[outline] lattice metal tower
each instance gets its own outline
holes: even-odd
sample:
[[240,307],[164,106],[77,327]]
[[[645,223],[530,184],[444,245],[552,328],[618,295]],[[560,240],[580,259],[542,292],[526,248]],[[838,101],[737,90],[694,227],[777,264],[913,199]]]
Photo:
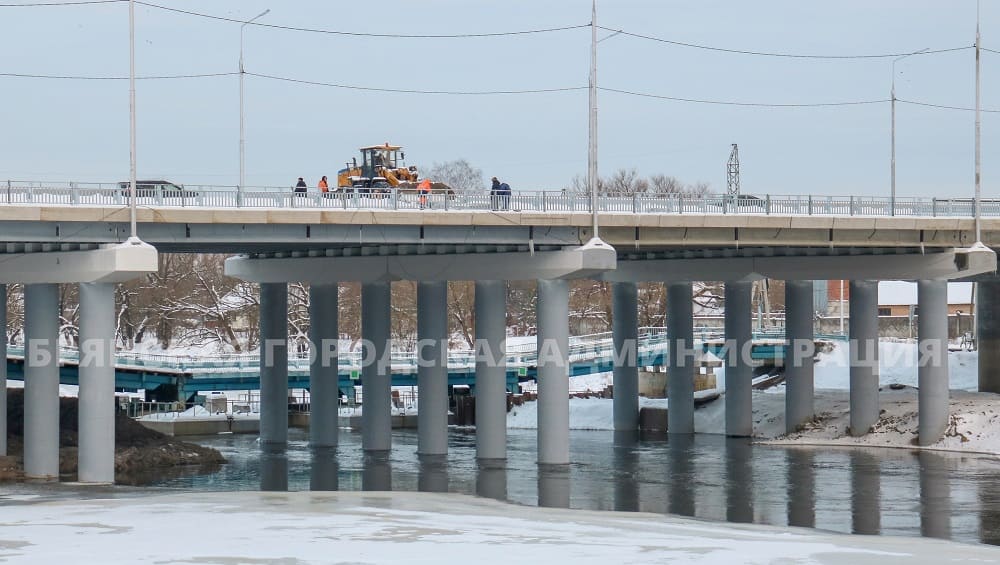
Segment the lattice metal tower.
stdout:
[[738,149],[738,144],[732,144],[732,148],[728,163],[727,191],[728,195],[734,197],[740,195],[740,169]]

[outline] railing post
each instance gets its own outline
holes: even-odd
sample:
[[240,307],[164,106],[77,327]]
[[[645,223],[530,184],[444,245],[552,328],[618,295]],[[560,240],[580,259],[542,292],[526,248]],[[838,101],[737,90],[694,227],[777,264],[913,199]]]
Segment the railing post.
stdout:
[[243,205],[243,186],[237,186],[236,203],[236,208],[241,208]]
[[812,215],[813,213],[813,201],[812,194],[809,194],[807,198],[807,207],[808,215]]
[[684,201],[683,194],[678,194],[677,196],[678,214],[683,214],[684,212]]
[[11,182],[9,179],[7,182],[7,204],[11,203]]
[[543,212],[547,211],[546,191],[542,191],[536,196],[540,201],[540,205],[536,207]]
[[34,188],[29,184],[26,191],[26,198],[25,198],[27,202],[31,202],[34,201]]
[[392,190],[392,198],[393,210],[398,210],[399,198],[399,192],[398,188]]
[[633,193],[632,196],[632,213],[634,214],[638,212],[637,207],[638,197],[637,193]]
[[931,207],[932,217],[936,217],[937,205],[937,198],[933,196],[931,203]]
[[724,195],[722,198],[722,211],[723,215],[728,213],[729,199],[728,195]]
[[768,194],[766,195],[765,196],[765,213],[768,215],[772,214],[771,213],[771,198],[769,194]]
[[851,195],[849,201],[849,215],[853,216],[855,208],[854,203],[854,199],[853,195]]

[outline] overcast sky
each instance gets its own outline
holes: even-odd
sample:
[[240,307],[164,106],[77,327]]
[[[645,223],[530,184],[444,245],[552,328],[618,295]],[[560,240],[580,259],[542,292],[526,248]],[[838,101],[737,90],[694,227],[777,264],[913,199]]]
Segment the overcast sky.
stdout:
[[[313,186],[321,174],[332,175],[364,145],[388,142],[405,146],[408,162],[426,170],[436,162],[463,159],[519,189],[559,189],[587,170],[587,90],[536,94],[466,95],[387,93],[289,83],[247,76],[247,184],[289,186],[301,175]],[[599,94],[600,173],[633,167],[643,176],[662,173],[724,191],[730,143],[739,143],[744,193],[889,194],[890,104],[815,108],[738,107],[663,100],[603,91]],[[245,52],[247,72],[360,87],[462,91],[529,90],[587,86],[590,28],[530,35],[455,39],[372,38],[246,27]],[[598,3],[599,25],[636,34],[729,49],[799,54],[864,55],[971,46],[974,42],[976,7],[974,0],[843,0],[839,2],[604,0]],[[599,86],[671,97],[758,103],[819,103],[888,99],[892,58],[833,60],[767,57],[694,49],[617,34],[599,44]],[[0,179],[114,182],[128,177],[128,81],[74,81],[0,77]],[[163,5],[233,18],[249,18],[270,7],[262,23],[333,30],[397,34],[486,33],[581,25],[590,22],[590,0],[383,0],[379,2],[331,2],[324,0],[153,0]],[[138,176],[166,178],[189,184],[237,184],[239,168],[238,76],[138,82]],[[68,7],[0,8],[0,73],[128,76],[128,6],[119,3]],[[897,104],[897,189],[899,195],[972,195],[974,163],[974,112]],[[137,75],[235,72],[238,68],[240,25],[137,5]],[[954,106],[974,107],[974,49],[913,57],[895,64],[898,98]],[[1000,114],[983,113],[983,190],[991,198],[1000,186]],[[1000,110],[1000,54],[983,52],[983,107]],[[982,12],[983,46],[1000,50],[1000,8],[986,1]]]

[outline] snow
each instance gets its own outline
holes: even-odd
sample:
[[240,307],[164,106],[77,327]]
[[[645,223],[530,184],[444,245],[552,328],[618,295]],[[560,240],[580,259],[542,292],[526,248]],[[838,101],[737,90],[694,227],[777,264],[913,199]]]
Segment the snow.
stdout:
[[[0,524],[5,540],[0,546],[0,560],[16,563],[55,563],[79,561],[80,556],[100,556],[101,563],[255,563],[272,562],[313,564],[339,562],[438,564],[442,563],[474,563],[485,565],[519,563],[573,563],[579,565],[618,563],[854,563],[988,561],[996,558],[995,548],[930,539],[840,535],[813,530],[744,524],[722,524],[664,515],[514,506],[503,502],[457,494],[353,492],[235,493],[184,493],[103,500],[95,499],[31,503],[5,502]],[[166,543],[162,540],[184,540],[180,543]]]
[[[883,306],[896,305],[917,305],[917,283],[902,281],[880,281],[878,287],[878,304]],[[972,282],[949,282],[947,286],[947,298],[948,304],[961,305],[972,305]]]

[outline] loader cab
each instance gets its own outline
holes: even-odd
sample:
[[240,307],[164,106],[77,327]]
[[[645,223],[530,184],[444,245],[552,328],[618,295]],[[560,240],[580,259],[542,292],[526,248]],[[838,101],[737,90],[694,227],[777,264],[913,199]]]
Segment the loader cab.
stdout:
[[362,158],[362,176],[370,178],[374,178],[381,169],[396,169],[403,166],[404,153],[401,150],[400,146],[382,145],[365,147],[361,148]]

